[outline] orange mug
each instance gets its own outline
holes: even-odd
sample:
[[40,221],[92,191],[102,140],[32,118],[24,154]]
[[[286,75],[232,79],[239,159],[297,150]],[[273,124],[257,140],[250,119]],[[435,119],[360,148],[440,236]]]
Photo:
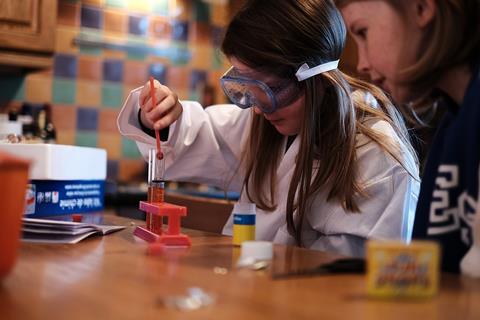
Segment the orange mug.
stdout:
[[0,152],[0,279],[4,278],[9,272],[15,264],[19,244],[21,221],[24,212],[25,202],[25,196],[28,179],[29,162],[6,153]]

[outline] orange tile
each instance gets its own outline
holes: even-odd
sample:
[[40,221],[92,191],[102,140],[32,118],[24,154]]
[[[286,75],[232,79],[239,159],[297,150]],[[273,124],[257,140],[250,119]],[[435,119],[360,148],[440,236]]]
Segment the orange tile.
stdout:
[[223,5],[219,4],[214,4],[210,6],[211,10],[210,20],[213,25],[222,26],[226,26],[229,22],[231,17],[229,15],[229,9],[227,4]]
[[128,29],[128,17],[125,13],[117,11],[111,10],[105,10],[104,13],[104,30],[108,32],[121,33],[127,33]]
[[114,133],[117,135],[119,135],[116,121],[118,116],[119,110],[113,110],[101,109],[99,112],[99,122],[98,127],[99,133]]
[[177,90],[175,90],[171,89],[178,95],[179,100],[191,100],[190,97],[189,89],[187,88],[181,88]]
[[207,70],[211,68],[212,60],[213,50],[211,46],[203,45],[197,45],[195,46],[190,46],[190,50],[192,55],[192,58],[190,62],[190,66],[197,69],[203,69]]
[[[77,108],[72,106],[66,105],[52,105],[52,121],[58,132],[68,131],[76,128],[77,114]],[[72,141],[76,140],[75,139],[75,135],[73,132],[72,137]]]
[[100,131],[97,136],[97,146],[106,150],[107,152],[107,158],[110,160],[119,160],[121,156],[121,138],[120,134],[108,133]]
[[177,91],[181,90],[182,89],[188,89],[189,83],[189,70],[188,70],[184,67],[176,67],[172,66],[167,68],[167,86],[169,86],[172,90]]
[[216,85],[220,86],[220,79],[222,75],[226,72],[227,68],[224,70],[217,70],[213,71],[213,70],[208,72],[207,77],[208,81],[213,85],[216,86]]
[[46,103],[52,101],[52,80],[51,76],[46,76],[42,74],[31,74],[26,77],[25,84],[25,92],[26,96],[25,97],[27,101],[35,103]]
[[147,81],[148,73],[147,66],[145,62],[132,61],[126,60],[124,63],[124,83],[136,86],[136,87],[141,86]]
[[95,81],[81,80],[77,80],[76,101],[77,105],[92,107],[97,107],[101,105],[101,86],[99,82]]
[[80,79],[98,81],[102,81],[102,69],[103,71],[102,61],[98,57],[80,56],[78,58],[78,78]]
[[119,181],[126,181],[130,182],[135,181],[145,181],[144,173],[146,164],[142,158],[137,160],[119,160],[119,173],[118,177]]
[[57,128],[57,144],[70,145],[75,145],[75,131],[69,130],[58,130]]
[[104,5],[105,0],[81,0],[82,4],[87,4],[96,6],[100,7]]
[[123,51],[105,49],[104,51],[103,49],[103,58],[106,59],[115,59],[122,60],[126,59],[127,53]]
[[167,18],[161,17],[152,17],[150,21],[150,26],[149,24],[150,32],[150,33],[153,37],[163,39],[170,39],[171,37],[171,26],[170,22]]
[[143,85],[143,82],[142,84],[136,85],[124,85],[123,97],[123,101],[125,101],[131,91]]
[[78,35],[78,28],[67,26],[57,26],[56,30],[55,47],[55,53],[77,53],[79,50],[77,46],[73,42],[74,38]]
[[63,25],[75,27],[79,27],[80,15],[80,7],[78,3],[68,3],[61,1],[58,4],[57,21],[58,25]]

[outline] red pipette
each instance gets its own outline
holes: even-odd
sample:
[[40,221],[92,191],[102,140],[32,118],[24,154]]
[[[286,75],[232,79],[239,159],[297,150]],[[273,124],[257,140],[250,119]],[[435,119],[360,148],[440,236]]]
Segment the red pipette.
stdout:
[[[155,129],[156,142],[157,156],[158,159],[163,159],[163,153],[161,149],[160,139],[159,130]],[[150,94],[152,102],[153,108],[157,107],[156,106],[156,100],[154,84],[154,79],[152,76],[149,78],[150,84]]]

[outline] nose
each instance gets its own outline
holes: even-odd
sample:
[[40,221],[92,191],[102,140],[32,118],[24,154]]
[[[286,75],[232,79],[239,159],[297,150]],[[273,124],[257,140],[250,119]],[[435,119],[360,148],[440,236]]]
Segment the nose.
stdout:
[[357,71],[362,74],[368,74],[370,71],[370,64],[366,53],[364,49],[359,47],[358,50],[358,54]]

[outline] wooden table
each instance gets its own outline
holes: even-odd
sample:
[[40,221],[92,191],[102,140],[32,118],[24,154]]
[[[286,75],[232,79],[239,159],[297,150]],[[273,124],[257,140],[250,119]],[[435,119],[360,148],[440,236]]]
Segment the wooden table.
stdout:
[[[275,280],[271,279],[271,272],[281,272],[296,268],[312,266],[335,259],[333,255],[286,246],[275,246],[274,262],[270,269],[259,271],[232,268],[239,252],[230,245],[230,238],[197,231],[186,231],[192,238],[193,246],[185,251],[172,251],[163,255],[147,256],[145,243],[134,238],[130,219],[106,215],[106,222],[127,225],[126,230],[103,237],[89,238],[76,245],[52,245],[22,244],[17,264],[12,273],[0,285],[0,319],[246,319],[407,319],[480,319],[480,281],[454,275],[442,275],[440,295],[431,299],[418,301],[408,300],[376,300],[365,297],[365,278],[361,275],[343,275]],[[168,297],[184,294],[189,287],[198,287],[217,298],[213,304],[196,310],[184,311],[165,306],[164,302]]]

